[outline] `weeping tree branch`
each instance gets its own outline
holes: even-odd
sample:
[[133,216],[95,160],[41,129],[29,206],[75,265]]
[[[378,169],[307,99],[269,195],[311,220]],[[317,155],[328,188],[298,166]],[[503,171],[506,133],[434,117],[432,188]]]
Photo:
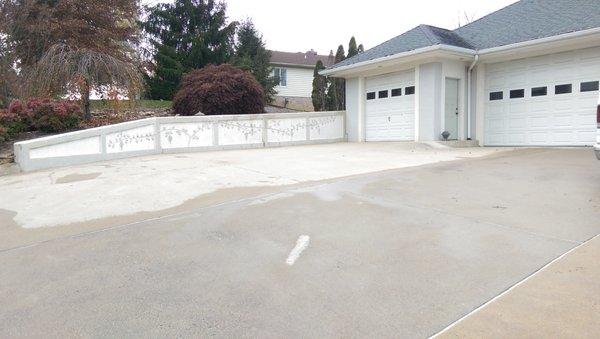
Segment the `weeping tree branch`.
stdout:
[[28,94],[44,96],[62,94],[72,91],[77,91],[81,96],[85,112],[85,119],[91,118],[89,107],[89,96],[92,88],[110,87],[127,90],[131,99],[143,89],[143,78],[137,66],[130,60],[126,58],[121,59],[108,54],[84,48],[75,48],[62,44],[56,44],[51,47],[27,75],[27,83]]

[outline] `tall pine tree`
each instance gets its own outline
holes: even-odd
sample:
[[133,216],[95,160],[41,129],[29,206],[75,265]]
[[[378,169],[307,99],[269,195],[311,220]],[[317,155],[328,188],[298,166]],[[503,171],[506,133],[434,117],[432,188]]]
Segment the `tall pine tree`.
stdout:
[[[327,109],[332,111],[345,110],[345,80],[342,78],[329,78],[329,84],[327,94]],[[336,51],[334,63],[338,63],[346,59],[344,47],[341,44]]]
[[358,54],[359,52],[355,38],[356,37],[352,37],[350,40],[349,45],[347,57],[348,58],[352,57]]
[[327,84],[327,80],[325,76],[319,74],[319,72],[325,68],[321,60],[318,60],[315,67],[313,80],[312,87],[312,99],[313,107],[315,111],[323,111],[326,107],[326,98]]
[[[227,23],[226,8],[225,3],[209,0],[175,0],[174,3],[163,3],[147,8],[148,14],[147,19],[142,23],[142,27],[155,51],[155,60],[154,71],[150,78],[150,93],[166,93],[165,97],[155,97],[155,99],[171,99],[181,80],[181,75],[193,69],[198,69],[210,64],[221,64],[229,61],[233,53],[236,22]],[[166,78],[164,74],[170,75]]]
[[276,93],[275,88],[276,84],[276,80],[271,74],[271,68],[270,63],[271,53],[266,49],[262,36],[257,30],[251,20],[245,20],[239,27],[237,33],[237,38],[234,57],[232,61],[234,65],[250,72],[262,87],[265,95],[265,102],[271,103]]

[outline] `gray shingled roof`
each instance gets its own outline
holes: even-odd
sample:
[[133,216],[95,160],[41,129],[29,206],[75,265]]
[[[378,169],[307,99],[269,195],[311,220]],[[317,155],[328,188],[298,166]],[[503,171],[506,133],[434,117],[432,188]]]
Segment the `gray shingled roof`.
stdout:
[[457,29],[452,31],[432,26],[421,25],[405,33],[353,57],[332,66],[331,69],[380,58],[425,47],[443,44],[471,49],[482,49],[501,46],[526,41],[593,28],[600,27],[600,0],[522,0]]
[[352,64],[375,59],[434,45],[446,44],[468,48],[473,47],[451,31],[441,28],[425,25],[420,25],[409,31],[355,56],[345,60],[332,66],[331,69]]
[[453,31],[479,49],[490,48],[568,33],[600,27],[600,0],[522,0],[460,28]]

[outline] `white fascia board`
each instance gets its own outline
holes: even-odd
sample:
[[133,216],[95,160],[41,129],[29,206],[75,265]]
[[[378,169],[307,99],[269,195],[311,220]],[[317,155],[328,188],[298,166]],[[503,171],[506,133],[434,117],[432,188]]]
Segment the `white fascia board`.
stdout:
[[382,62],[400,59],[425,53],[435,51],[444,51],[463,54],[470,56],[474,56],[477,52],[475,50],[442,44],[440,45],[429,46],[388,56],[365,61],[345,66],[343,66],[333,69],[320,71],[319,74],[326,76],[332,76],[340,72],[360,67],[376,64]]
[[270,61],[270,66],[273,67],[278,67],[297,68],[310,69],[314,69],[316,65],[304,65],[287,63],[271,62]]
[[586,37],[591,35],[600,34],[600,27],[596,28],[568,33],[537,39],[496,47],[479,50],[477,54],[484,56],[494,53],[503,52],[507,51],[526,47],[530,47],[554,42],[558,42],[571,39],[578,38]]

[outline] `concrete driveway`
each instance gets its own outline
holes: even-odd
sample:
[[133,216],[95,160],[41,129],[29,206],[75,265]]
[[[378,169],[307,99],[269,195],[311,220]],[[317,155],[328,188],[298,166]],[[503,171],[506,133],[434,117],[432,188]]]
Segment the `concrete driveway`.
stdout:
[[[5,211],[0,230],[4,236],[0,253],[0,337],[29,336],[121,336],[314,337],[423,337],[434,335],[566,253],[600,233],[600,164],[588,149],[530,149],[508,150],[482,149],[435,149],[416,144],[362,145],[339,145],[271,150],[214,153],[209,167],[198,161],[198,155],[185,155],[174,164],[161,162],[162,156],[2,178],[2,207]],[[87,205],[99,188],[113,187],[100,178],[117,169],[127,175],[106,195],[137,212],[140,197],[148,188],[148,177],[168,195],[173,193],[171,186],[161,186],[181,179],[177,192],[193,191],[185,204],[158,211],[164,203],[181,200],[146,194],[157,205],[143,213],[97,217],[112,201],[96,206]],[[593,322],[600,292],[597,284],[577,294],[591,302],[577,308],[589,334],[597,334]],[[202,178],[218,173],[230,186],[195,197]],[[68,217],[56,216],[75,207],[91,209],[93,218],[60,226]],[[39,198],[38,193],[54,203],[41,204],[45,223],[21,199]],[[454,335],[482,334],[461,323]],[[59,185],[66,188],[52,198],[43,194]],[[268,179],[261,188],[251,173]],[[78,219],[87,214],[85,210],[74,213]],[[238,154],[246,158],[221,160]],[[134,164],[153,164],[145,169]],[[324,162],[305,161],[317,157]]]

